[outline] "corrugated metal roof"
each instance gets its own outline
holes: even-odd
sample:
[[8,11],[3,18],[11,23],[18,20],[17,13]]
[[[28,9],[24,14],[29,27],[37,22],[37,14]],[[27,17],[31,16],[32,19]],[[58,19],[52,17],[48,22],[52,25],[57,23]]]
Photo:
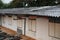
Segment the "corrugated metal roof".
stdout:
[[6,9],[0,9],[0,14],[26,14],[37,15],[48,16],[59,17],[60,15],[60,6],[45,6],[43,7],[36,7],[24,8],[18,8]]

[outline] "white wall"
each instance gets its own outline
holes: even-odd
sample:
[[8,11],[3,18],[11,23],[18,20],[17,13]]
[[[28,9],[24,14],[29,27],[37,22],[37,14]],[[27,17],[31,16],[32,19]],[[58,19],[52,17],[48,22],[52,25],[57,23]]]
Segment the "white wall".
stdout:
[[[48,19],[45,18],[38,18],[36,19],[36,33],[33,32],[32,31],[29,31],[29,27],[32,26],[30,25],[29,20],[28,18],[26,18],[26,35],[32,37],[32,38],[36,38],[37,40],[50,40],[48,39],[49,37],[48,37]],[[2,20],[2,26],[6,27],[7,28],[17,31],[17,26],[21,27],[22,26],[23,27],[24,26],[24,21],[23,20],[18,20],[18,21],[17,20],[12,20],[17,17],[16,16],[12,16],[12,17],[4,16],[4,17],[2,17],[3,20]],[[33,22],[33,25],[34,25],[34,22]],[[17,24],[17,22],[19,23]],[[24,31],[24,29],[22,29]],[[19,25],[18,25],[19,24]],[[22,24],[23,24],[23,25]]]
[[29,22],[27,17],[26,24],[26,35],[36,39],[37,40],[49,40],[48,31],[48,19],[44,18],[37,18],[36,21],[36,33],[34,33],[31,31],[29,31],[29,27],[28,22]]
[[37,40],[49,40],[48,31],[48,19],[44,18],[38,18],[37,21],[37,25],[36,29],[37,33],[36,31],[36,36]]
[[[50,32],[51,37],[52,36],[56,35],[55,36],[55,37],[59,37],[60,38],[60,24],[56,23],[55,22],[55,27],[56,31],[55,29],[56,33],[54,35],[54,23],[49,23],[47,18],[45,18],[39,17],[41,18],[37,18],[36,21],[36,33],[35,33],[31,31],[29,31],[29,27],[31,26],[29,22],[30,22],[28,18],[26,18],[26,35],[36,39],[37,40],[60,40],[60,39],[56,39],[56,38],[49,37],[49,36],[48,32]],[[9,16],[6,16],[2,17],[2,26],[6,27],[13,30],[17,31],[17,27],[22,27],[23,32],[24,32],[24,20],[20,20],[16,21],[18,20],[12,20],[17,17],[16,16],[8,17]],[[49,31],[48,30],[48,27],[50,27],[50,31]],[[31,24],[34,25],[34,24],[35,23]],[[17,23],[18,21],[18,25]],[[34,28],[33,27],[33,29],[34,29]],[[25,33],[23,33],[23,34],[24,34]]]
[[[36,33],[35,33],[31,31],[29,31],[29,25],[28,24],[29,20],[30,19],[26,18],[26,35],[32,37],[32,38],[36,38],[38,40],[49,40],[48,33],[48,19],[44,18],[37,18],[36,21]],[[17,20],[13,20],[13,18],[16,18],[16,16],[8,17],[9,16],[5,16],[3,17],[2,18],[2,26],[3,26],[10,29],[17,31],[17,25],[18,27],[17,22]],[[20,21],[24,22],[22,21],[24,20],[22,20],[18,21],[19,22],[21,22],[19,24],[22,22]],[[21,24],[20,26],[22,26]],[[22,30],[24,30],[23,28]],[[23,24],[25,23],[22,23]]]
[[2,26],[3,26],[12,30],[17,31],[17,21],[12,19],[15,19],[13,18],[17,16],[7,17],[9,16],[2,16]]

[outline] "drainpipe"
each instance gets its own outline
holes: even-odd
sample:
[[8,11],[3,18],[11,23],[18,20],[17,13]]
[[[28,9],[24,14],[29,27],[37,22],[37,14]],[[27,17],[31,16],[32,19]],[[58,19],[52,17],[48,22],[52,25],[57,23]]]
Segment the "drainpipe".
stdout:
[[26,35],[26,18],[24,18],[24,35]]
[[2,26],[2,15],[0,15],[0,22],[1,22],[0,26]]

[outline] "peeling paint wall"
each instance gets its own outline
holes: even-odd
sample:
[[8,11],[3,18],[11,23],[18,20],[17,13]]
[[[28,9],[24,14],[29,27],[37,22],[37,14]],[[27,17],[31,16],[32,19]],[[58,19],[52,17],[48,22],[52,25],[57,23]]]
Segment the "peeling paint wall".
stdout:
[[13,17],[17,17],[15,16],[9,17],[6,15],[7,16],[2,16],[2,26],[3,26],[10,29],[17,31],[17,21],[13,19],[15,18]]

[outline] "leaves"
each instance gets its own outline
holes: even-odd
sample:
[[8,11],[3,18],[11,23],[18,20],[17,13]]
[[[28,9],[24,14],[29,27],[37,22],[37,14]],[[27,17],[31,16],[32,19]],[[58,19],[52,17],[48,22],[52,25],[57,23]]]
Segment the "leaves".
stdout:
[[56,5],[60,4],[60,1],[58,0],[59,3],[56,4],[55,1],[57,0],[14,0],[9,4],[2,4],[4,3],[0,0],[0,8],[17,8],[26,7],[26,4],[28,4],[27,7],[36,7],[45,6],[49,6]]
[[4,3],[0,0],[0,8],[2,8],[3,4]]
[[25,7],[26,3],[28,4],[28,7],[36,7],[45,6],[49,6],[56,5],[55,1],[57,0],[14,0],[12,1],[10,6],[13,8]]

